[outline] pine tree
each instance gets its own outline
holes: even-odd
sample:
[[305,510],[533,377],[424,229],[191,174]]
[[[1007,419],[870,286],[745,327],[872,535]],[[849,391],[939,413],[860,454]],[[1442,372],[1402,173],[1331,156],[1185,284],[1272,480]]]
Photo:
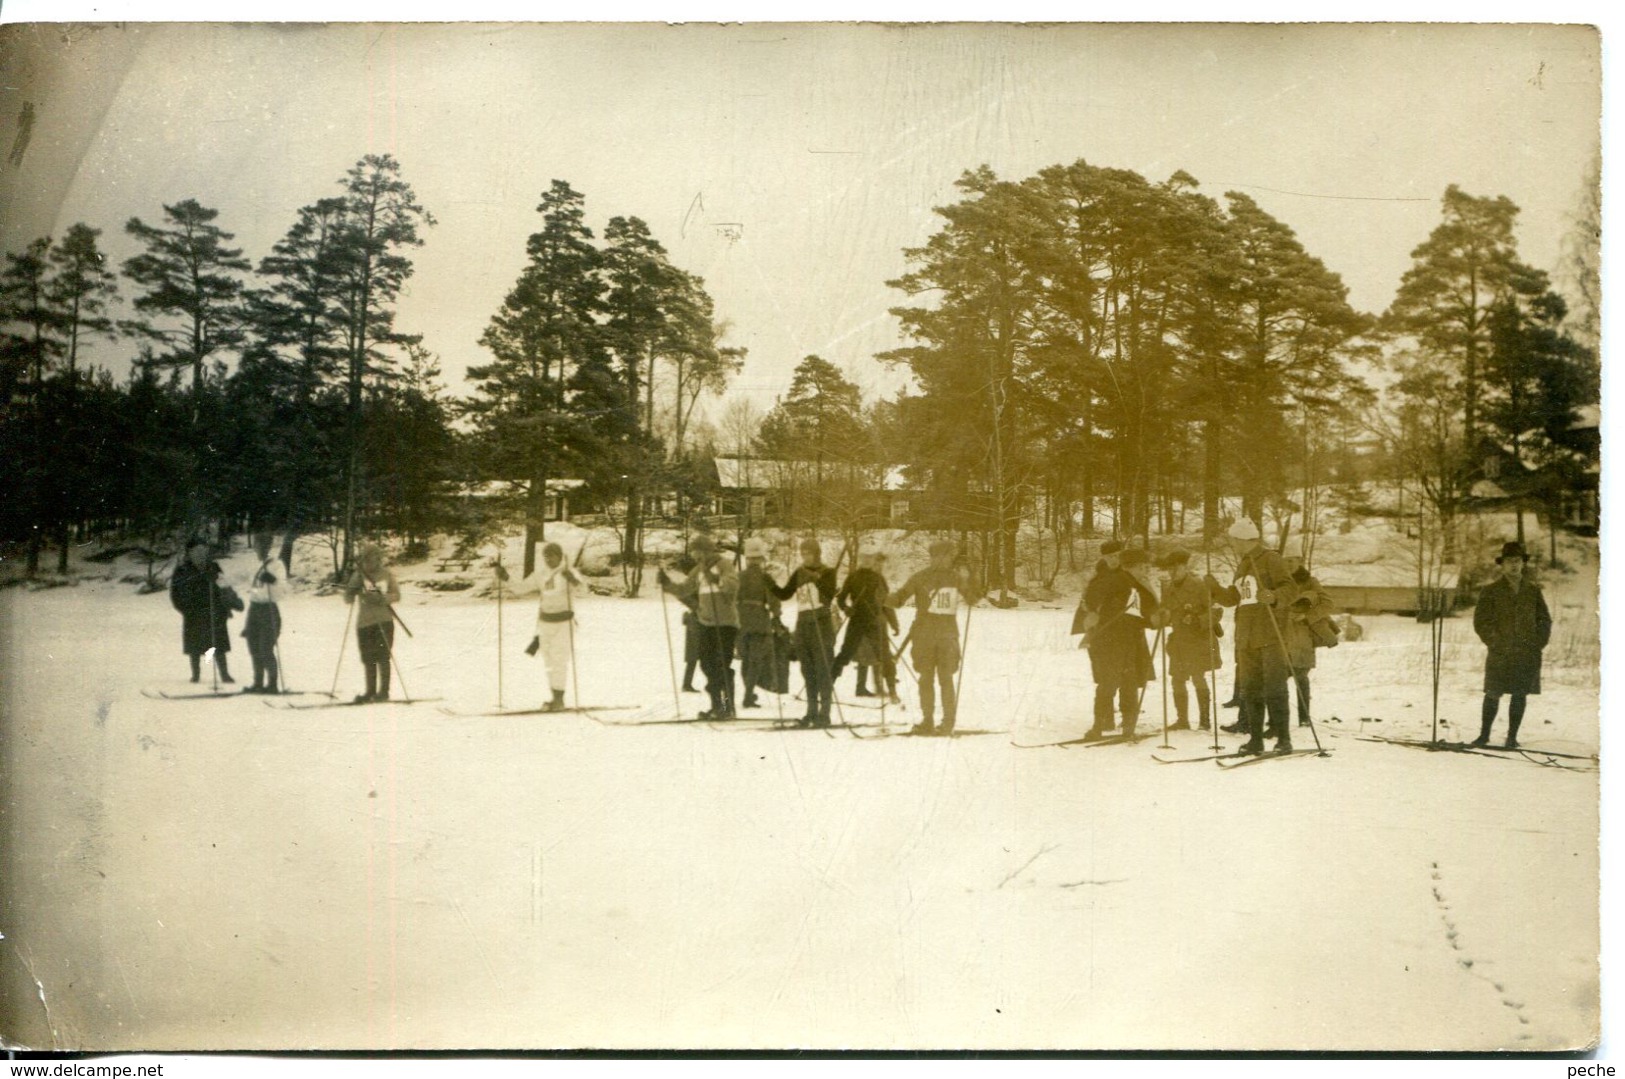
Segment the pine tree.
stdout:
[[117,276],[105,268],[105,259],[96,243],[101,231],[77,222],[51,250],[50,255],[53,277],[50,288],[51,300],[60,312],[64,327],[66,369],[70,381],[77,378],[81,338],[87,335],[96,335],[112,339],[118,335],[113,322],[105,313],[118,294]]
[[[194,401],[201,404],[208,360],[241,341],[239,300],[244,286],[237,275],[252,268],[239,249],[226,246],[235,236],[213,224],[219,212],[190,199],[164,206],[164,226],[153,226],[131,217],[125,231],[141,242],[146,251],[124,262],[122,272],[143,290],[132,299],[135,310],[150,317],[121,324],[126,331],[148,339],[165,351],[150,356],[149,363],[191,370]],[[154,316],[167,324],[153,323]]]
[[[469,367],[468,377],[478,385],[468,408],[477,425],[477,447],[487,473],[524,484],[526,512],[524,574],[535,571],[535,547],[544,537],[544,512],[547,481],[572,464],[585,465],[582,454],[569,461],[573,434],[581,435],[581,425],[570,422],[579,402],[572,401],[572,385],[587,392],[592,401],[586,420],[604,417],[601,409],[619,407],[625,424],[629,395],[623,390],[614,394],[604,380],[616,380],[609,367],[603,332],[599,324],[604,286],[600,273],[601,258],[584,221],[584,199],[563,180],[554,180],[537,207],[544,224],[527,239],[528,262],[479,341],[494,357],[493,363]],[[583,366],[588,373],[572,383]]]

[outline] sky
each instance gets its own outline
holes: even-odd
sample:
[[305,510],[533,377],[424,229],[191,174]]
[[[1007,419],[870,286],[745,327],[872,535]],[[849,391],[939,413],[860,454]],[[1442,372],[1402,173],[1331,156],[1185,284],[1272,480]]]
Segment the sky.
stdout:
[[[188,197],[213,207],[252,260],[265,255],[303,205],[335,192],[344,171],[364,153],[391,153],[438,224],[427,232],[397,322],[439,355],[451,392],[465,393],[462,370],[487,358],[476,341],[521,268],[540,193],[560,178],[582,193],[595,233],[614,215],[642,216],[679,266],[703,277],[734,344],[749,350],[734,390],[769,408],[805,354],[833,360],[870,395],[892,392],[905,377],[872,357],[900,343],[889,309],[906,299],[885,283],[905,270],[904,248],[925,243],[963,170],[985,164],[1007,179],[1072,160],[1135,170],[1154,181],[1184,169],[1212,196],[1240,189],[1295,230],[1306,248],[1342,276],[1358,309],[1386,308],[1417,245],[1437,223],[1446,185],[1517,202],[1521,253],[1534,266],[1554,268],[1598,147],[1601,67],[1597,35],[1586,27],[1431,25],[610,25],[374,24],[317,26],[129,24],[85,29],[10,27],[1,60],[0,146],[14,146],[20,99],[34,102],[35,121],[24,157],[0,174],[0,240],[6,249],[82,220],[104,230],[103,246],[116,263],[136,251],[122,223]],[[100,348],[92,358],[122,374],[130,345]]]

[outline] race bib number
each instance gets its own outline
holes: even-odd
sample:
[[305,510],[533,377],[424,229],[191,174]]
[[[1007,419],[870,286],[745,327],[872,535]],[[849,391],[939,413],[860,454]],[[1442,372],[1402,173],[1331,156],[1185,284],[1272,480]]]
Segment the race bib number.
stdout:
[[807,581],[798,586],[795,595],[795,601],[798,611],[805,610],[815,610],[822,606],[815,581]]
[[1258,590],[1258,582],[1256,577],[1249,575],[1236,578],[1235,586],[1240,596],[1238,606],[1255,604],[1259,603]]
[[950,586],[934,590],[929,597],[927,608],[928,612],[934,614],[955,615],[961,600],[956,588]]

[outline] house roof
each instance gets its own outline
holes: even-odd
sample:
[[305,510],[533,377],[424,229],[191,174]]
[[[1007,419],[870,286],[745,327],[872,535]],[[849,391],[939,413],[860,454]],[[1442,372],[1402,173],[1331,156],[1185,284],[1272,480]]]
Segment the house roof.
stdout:
[[[761,490],[776,486],[775,480],[787,470],[815,467],[815,462],[789,459],[724,457],[720,456],[715,458],[719,484],[723,489],[742,490]],[[902,465],[886,465],[878,485],[870,483],[871,489],[890,491],[905,491],[914,489],[914,485],[907,483]],[[865,466],[861,469],[867,478],[874,477],[876,466]]]

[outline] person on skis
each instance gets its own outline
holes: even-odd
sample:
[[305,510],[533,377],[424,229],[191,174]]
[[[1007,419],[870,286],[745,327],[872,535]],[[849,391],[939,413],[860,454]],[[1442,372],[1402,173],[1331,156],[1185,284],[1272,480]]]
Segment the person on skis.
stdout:
[[279,671],[276,652],[281,628],[281,619],[279,606],[280,586],[274,560],[271,555],[272,532],[260,532],[254,536],[254,547],[260,562],[250,582],[248,612],[241,636],[246,640],[254,670],[253,684],[245,688],[244,693],[279,693]]
[[[957,549],[953,541],[943,538],[929,544],[930,565],[912,575],[886,602],[896,608],[913,601],[917,614],[910,630],[911,656],[918,679],[921,720],[910,732],[916,735],[953,734],[957,716],[955,677],[962,660],[957,613],[961,606],[971,607],[981,596],[972,586],[968,567],[954,565]],[[939,726],[934,722],[933,715],[940,689],[942,719]]]
[[874,668],[877,690],[896,704],[896,674],[888,638],[888,629],[896,632],[895,611],[886,605],[888,586],[878,567],[884,556],[872,549],[859,553],[858,568],[848,575],[836,594],[836,603],[848,619],[842,646],[834,661],[832,680],[838,680],[845,665],[855,660],[859,663],[860,681],[858,696],[870,696],[861,676],[866,668]]
[[1237,751],[1245,756],[1263,753],[1266,734],[1275,738],[1277,752],[1289,752],[1292,747],[1287,683],[1292,675],[1284,635],[1287,615],[1299,592],[1279,553],[1264,548],[1257,524],[1241,517],[1227,531],[1238,562],[1231,585],[1221,585],[1210,573],[1204,578],[1215,600],[1226,607],[1235,607],[1235,643],[1241,719],[1249,733],[1248,741]]
[[571,567],[566,564],[562,547],[557,542],[546,542],[542,550],[542,563],[532,575],[518,583],[513,590],[516,596],[536,593],[540,596],[535,634],[525,650],[527,655],[542,655],[546,669],[550,698],[543,706],[544,712],[564,711],[566,685],[574,659],[574,589],[582,583]]
[[1151,581],[1151,569],[1146,552],[1137,548],[1124,550],[1119,557],[1119,569],[1107,568],[1090,581],[1097,620],[1087,638],[1091,669],[1096,686],[1093,705],[1093,723],[1084,740],[1099,741],[1112,730],[1114,699],[1122,717],[1122,738],[1134,738],[1145,684],[1156,677],[1145,635],[1158,609],[1158,600]]
[[837,590],[835,569],[821,564],[821,547],[817,540],[809,537],[801,542],[802,564],[795,568],[782,586],[773,586],[773,595],[782,600],[794,599],[798,611],[793,632],[797,656],[806,688],[808,711],[798,724],[802,727],[829,727],[833,694],[833,672],[835,629],[831,607]]
[[393,605],[399,602],[401,594],[395,577],[385,564],[383,549],[374,543],[362,548],[356,569],[345,583],[344,595],[347,603],[354,604],[359,597],[360,603],[355,619],[358,648],[365,675],[365,692],[354,699],[357,704],[387,701],[390,693],[391,663],[395,624]]
[[1170,730],[1191,730],[1189,711],[1190,686],[1194,686],[1198,718],[1198,729],[1209,730],[1212,719],[1212,701],[1206,674],[1220,666],[1217,640],[1222,634],[1221,617],[1222,609],[1213,604],[1206,584],[1189,573],[1189,551],[1173,550],[1157,564],[1169,574],[1162,588],[1156,623],[1169,631],[1163,645],[1177,718]]
[[756,693],[758,688],[777,693],[785,692],[776,675],[776,652],[781,603],[772,590],[774,584],[766,569],[767,547],[761,539],[753,537],[744,542],[745,567],[739,574],[737,604],[740,623],[737,647],[744,692],[741,707],[754,708],[761,706]]
[[695,562],[692,572],[680,580],[673,579],[663,568],[658,571],[657,580],[663,589],[693,607],[698,631],[701,668],[705,675],[710,707],[698,715],[702,719],[730,719],[736,716],[734,676],[732,662],[739,623],[737,600],[739,576],[731,560],[724,557],[710,536],[700,535],[692,541],[691,548]]
[[183,650],[190,660],[190,682],[199,683],[202,657],[211,652],[220,682],[234,683],[225,655],[231,650],[227,623],[233,611],[243,608],[234,591],[219,584],[223,569],[211,557],[209,544],[201,538],[194,538],[188,544],[186,554],[172,575],[169,592],[172,604],[183,617]]
[[1497,561],[1502,575],[1481,591],[1474,613],[1474,631],[1487,647],[1480,734],[1470,745],[1484,747],[1489,741],[1502,695],[1510,696],[1507,749],[1518,747],[1517,735],[1525,713],[1528,695],[1539,694],[1542,653],[1551,636],[1552,618],[1541,589],[1527,574],[1528,555],[1520,542],[1506,542]]

